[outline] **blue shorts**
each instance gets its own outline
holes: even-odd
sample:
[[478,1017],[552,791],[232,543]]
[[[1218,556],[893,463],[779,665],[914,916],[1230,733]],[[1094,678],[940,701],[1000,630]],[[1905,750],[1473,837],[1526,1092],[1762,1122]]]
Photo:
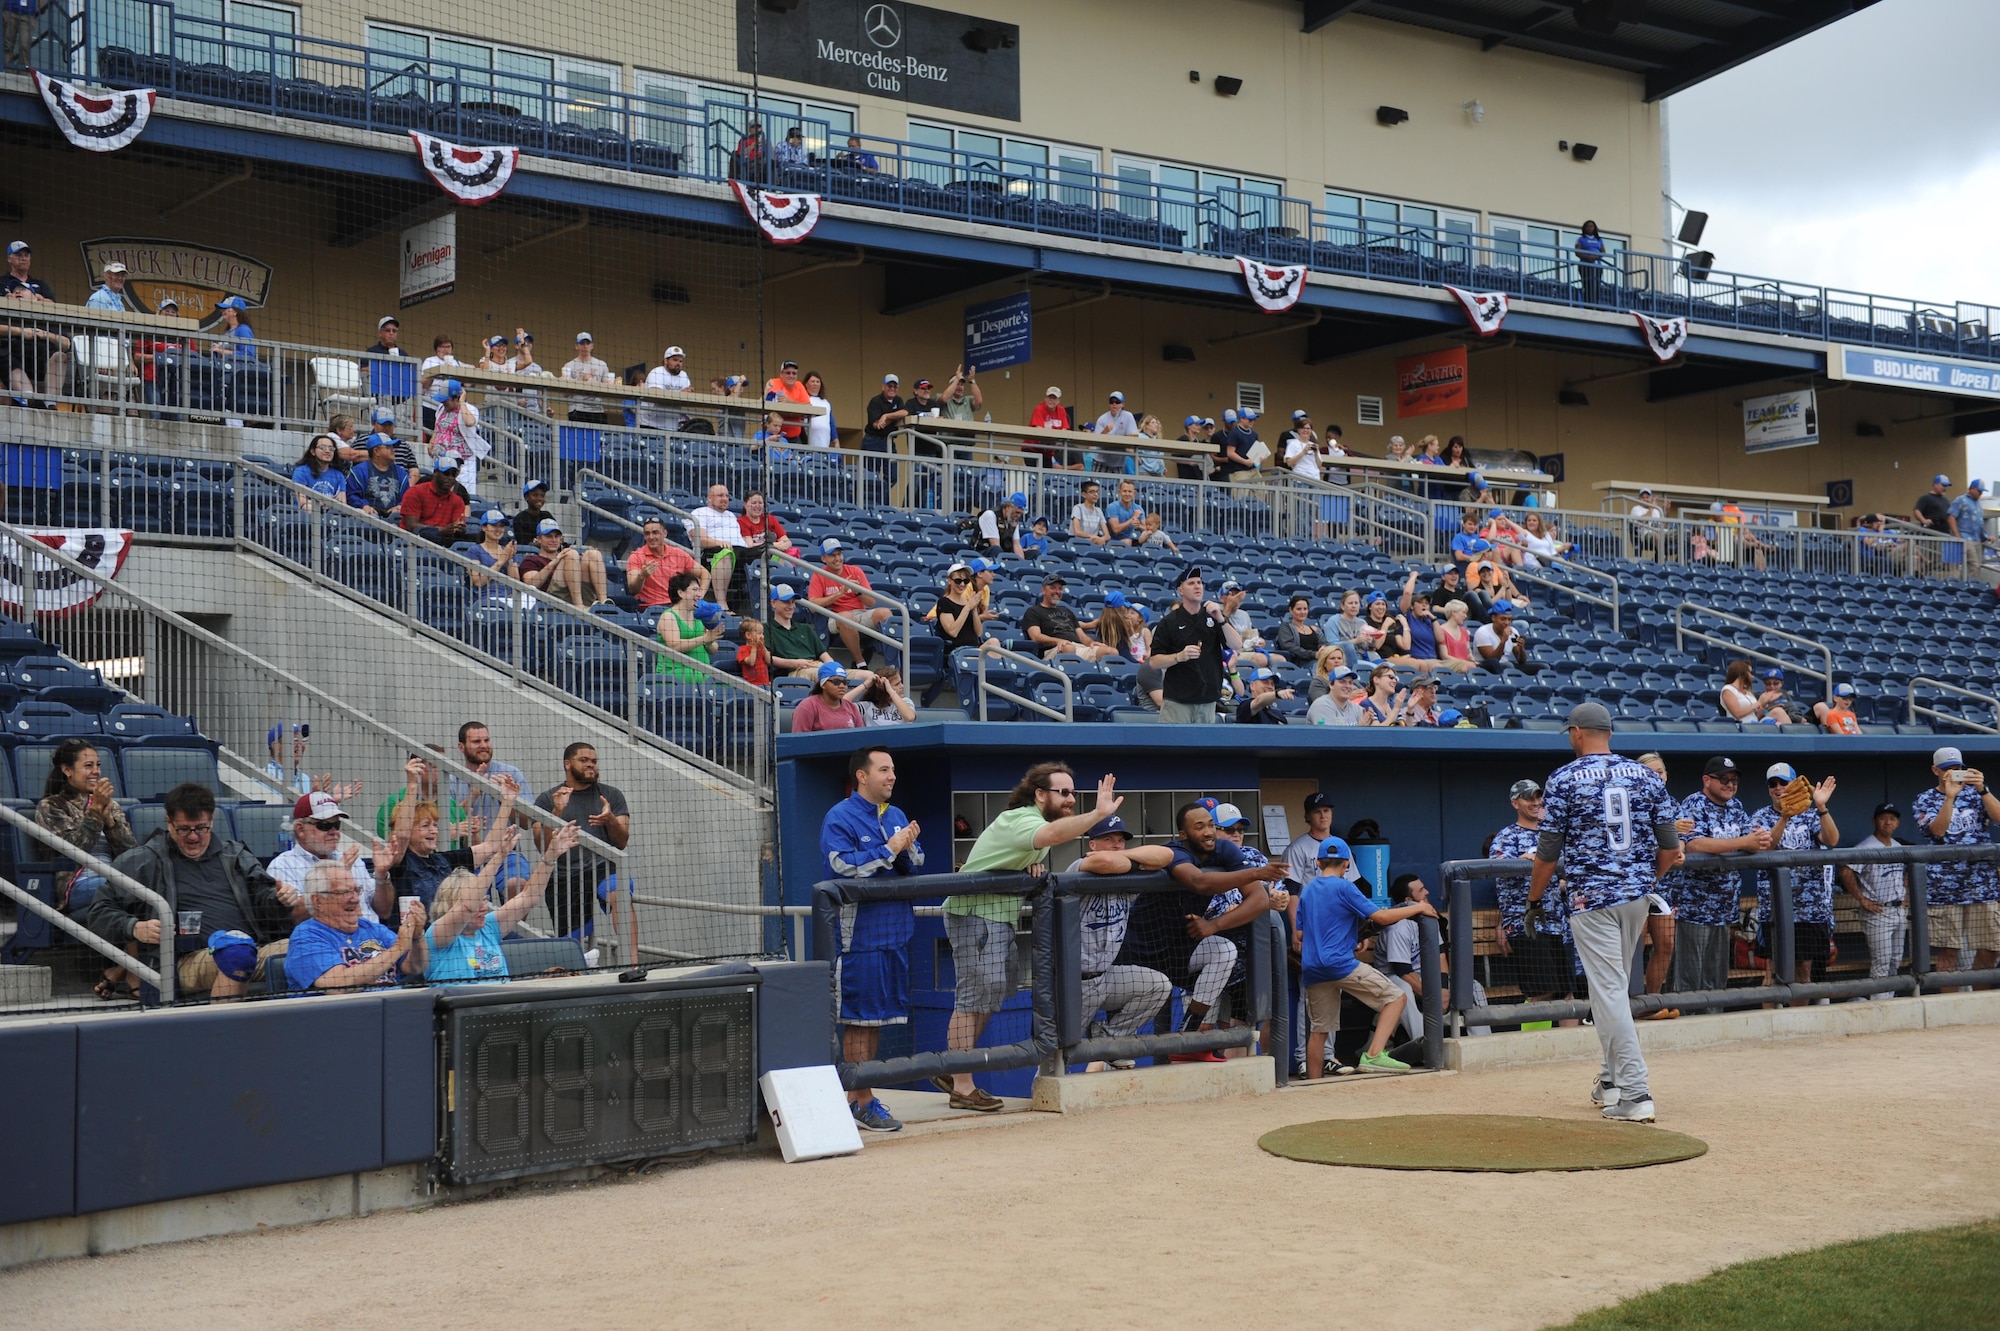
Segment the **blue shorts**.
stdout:
[[512,880],[519,880],[524,882],[531,877],[533,870],[533,862],[520,852],[509,852],[500,875],[500,881],[502,885]]
[[869,949],[841,954],[837,964],[841,996],[841,1020],[844,1025],[881,1026],[907,1023],[909,1007],[908,958],[906,948],[896,949]]

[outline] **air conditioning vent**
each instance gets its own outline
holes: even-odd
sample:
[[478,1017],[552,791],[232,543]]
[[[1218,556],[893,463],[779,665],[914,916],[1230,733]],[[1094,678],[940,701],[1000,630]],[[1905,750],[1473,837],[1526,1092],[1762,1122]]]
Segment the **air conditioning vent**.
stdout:
[[1357,424],[1365,426],[1380,426],[1384,424],[1384,399],[1376,396],[1357,396],[1356,419]]
[[1254,410],[1261,414],[1265,411],[1265,398],[1263,385],[1254,383],[1237,382],[1236,387],[1236,406],[1238,410]]

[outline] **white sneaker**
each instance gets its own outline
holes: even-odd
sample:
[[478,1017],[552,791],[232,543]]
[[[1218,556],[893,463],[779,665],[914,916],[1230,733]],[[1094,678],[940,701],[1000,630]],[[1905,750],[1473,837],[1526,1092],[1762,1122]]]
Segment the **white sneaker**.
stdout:
[[1655,1120],[1655,1103],[1649,1098],[1636,1101],[1625,1101],[1604,1107],[1602,1115],[1606,1120],[1617,1122],[1650,1123]]
[[1592,1105],[1600,1107],[1606,1107],[1617,1104],[1621,1095],[1615,1084],[1598,1079],[1594,1081],[1590,1096]]

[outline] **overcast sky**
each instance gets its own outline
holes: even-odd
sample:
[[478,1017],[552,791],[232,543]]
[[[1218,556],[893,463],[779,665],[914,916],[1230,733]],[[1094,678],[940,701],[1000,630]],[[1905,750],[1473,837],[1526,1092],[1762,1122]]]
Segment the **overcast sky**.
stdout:
[[[1711,214],[1701,247],[1714,251],[1720,269],[1921,300],[1947,310],[1960,300],[2000,306],[2000,248],[1992,240],[2000,209],[2000,144],[1992,85],[2000,38],[2000,3],[1995,0],[1882,0],[1872,7],[1676,96],[1669,101],[1670,193],[1684,205]],[[1990,480],[2000,469],[2000,434],[1972,440],[1973,469]]]

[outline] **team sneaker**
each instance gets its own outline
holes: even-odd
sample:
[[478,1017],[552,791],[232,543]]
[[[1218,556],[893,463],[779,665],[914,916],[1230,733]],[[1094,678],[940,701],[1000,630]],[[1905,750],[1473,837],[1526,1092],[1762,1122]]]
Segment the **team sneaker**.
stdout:
[[1601,1115],[1607,1120],[1615,1122],[1650,1123],[1655,1121],[1655,1106],[1651,1098],[1634,1101],[1624,1101],[1604,1107]]
[[1615,1083],[1601,1078],[1594,1081],[1590,1098],[1593,1105],[1601,1108],[1617,1104],[1620,1098],[1620,1093]]
[[1411,1070],[1411,1065],[1385,1053],[1377,1054],[1363,1054],[1359,1060],[1358,1067],[1362,1072],[1405,1072]]
[[871,1097],[866,1103],[851,1103],[850,1107],[853,1119],[858,1127],[865,1131],[892,1132],[901,1130],[904,1124],[890,1114],[879,1098]]

